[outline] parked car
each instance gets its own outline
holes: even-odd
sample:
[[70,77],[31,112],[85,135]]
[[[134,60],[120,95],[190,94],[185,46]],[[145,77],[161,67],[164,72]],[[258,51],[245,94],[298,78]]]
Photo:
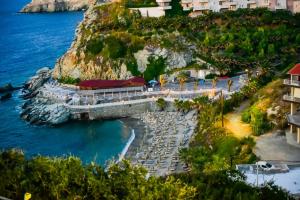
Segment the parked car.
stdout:
[[254,165],[258,166],[258,168],[260,171],[276,173],[281,172],[288,172],[289,170],[288,166],[285,164],[279,164],[275,165],[274,163],[274,165],[269,163],[265,161],[259,161]]

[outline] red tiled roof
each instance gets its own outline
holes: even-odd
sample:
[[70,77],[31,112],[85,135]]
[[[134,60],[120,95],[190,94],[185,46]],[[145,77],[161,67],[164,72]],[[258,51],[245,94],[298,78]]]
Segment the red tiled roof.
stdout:
[[77,86],[84,89],[104,89],[115,88],[130,87],[141,86],[145,85],[145,81],[143,78],[139,77],[135,77],[127,80],[89,80],[81,81]]
[[300,63],[296,64],[293,68],[288,71],[288,74],[295,75],[300,75]]

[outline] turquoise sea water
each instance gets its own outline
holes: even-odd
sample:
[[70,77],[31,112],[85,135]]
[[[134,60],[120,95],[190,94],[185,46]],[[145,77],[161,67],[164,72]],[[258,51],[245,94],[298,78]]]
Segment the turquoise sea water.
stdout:
[[[0,13],[0,85],[10,82],[14,85],[20,85],[36,72],[36,70],[44,66],[48,66],[53,67],[57,58],[59,58],[69,47],[74,37],[75,29],[78,24],[83,18],[83,13],[79,12],[67,13],[43,14],[22,14],[16,13],[30,0],[1,0]],[[37,154],[53,156],[58,156],[71,154],[78,156],[85,162],[89,162],[95,159],[99,164],[104,164],[106,160],[118,155],[122,150],[130,136],[130,130],[122,125],[120,121],[116,120],[99,122],[73,122],[59,126],[60,127],[34,126],[30,125],[20,119],[19,114],[22,100],[18,98],[18,93],[16,92],[11,100],[0,102],[0,149],[15,148],[19,148],[24,150],[29,157]]]

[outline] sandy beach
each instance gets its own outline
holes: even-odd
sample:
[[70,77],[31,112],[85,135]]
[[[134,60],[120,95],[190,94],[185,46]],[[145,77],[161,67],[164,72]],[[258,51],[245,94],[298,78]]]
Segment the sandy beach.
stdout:
[[180,112],[167,112],[163,111],[161,112],[148,112],[136,115],[128,119],[124,119],[124,123],[125,123],[135,129],[136,137],[126,154],[126,158],[136,165],[141,165],[146,168],[151,176],[163,176],[172,173],[186,171],[187,167],[179,158],[179,151],[181,148],[188,147],[189,142],[193,136],[197,121],[195,110],[185,114]]

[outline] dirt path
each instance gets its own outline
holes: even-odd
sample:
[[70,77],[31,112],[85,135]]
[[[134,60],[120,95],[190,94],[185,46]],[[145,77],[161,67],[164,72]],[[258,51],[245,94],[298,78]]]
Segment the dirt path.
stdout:
[[224,125],[227,130],[233,133],[233,135],[237,137],[238,138],[242,138],[248,136],[252,134],[252,131],[250,125],[245,123],[241,121],[241,115],[244,109],[245,109],[249,106],[250,102],[249,101],[245,101],[234,111],[225,115],[224,118]]

